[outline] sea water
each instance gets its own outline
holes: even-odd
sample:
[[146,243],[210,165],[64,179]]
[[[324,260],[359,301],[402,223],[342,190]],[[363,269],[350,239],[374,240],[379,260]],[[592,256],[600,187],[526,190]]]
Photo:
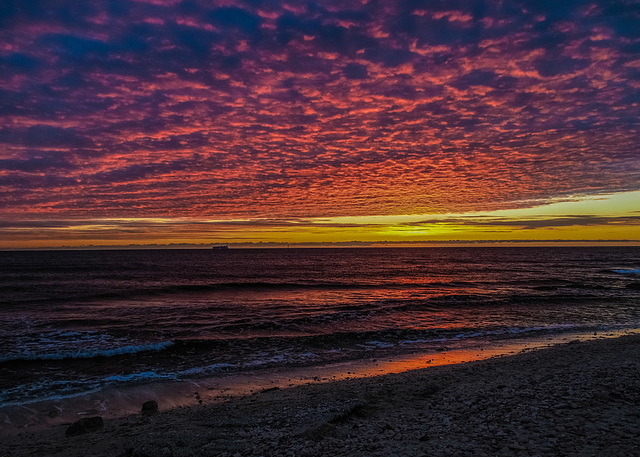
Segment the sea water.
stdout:
[[602,332],[640,327],[640,247],[467,247],[439,248],[376,248],[60,251],[0,252],[0,409],[159,381],[169,383],[255,372],[266,369],[312,367],[384,357],[398,357],[471,347],[484,348],[546,335]]

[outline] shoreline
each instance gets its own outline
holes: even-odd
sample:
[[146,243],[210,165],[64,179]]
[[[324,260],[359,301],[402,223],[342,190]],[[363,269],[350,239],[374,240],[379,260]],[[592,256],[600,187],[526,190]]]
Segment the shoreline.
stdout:
[[381,356],[332,363],[324,365],[292,366],[259,369],[254,371],[236,372],[186,380],[159,381],[125,386],[114,386],[64,397],[0,407],[0,436],[17,433],[24,430],[35,431],[71,423],[85,417],[99,415],[105,419],[117,419],[139,413],[140,405],[146,400],[154,400],[166,410],[184,407],[206,405],[227,401],[267,389],[282,389],[305,385],[381,376],[443,365],[451,365],[513,355],[521,352],[548,348],[574,340],[585,341],[639,333],[639,328],[622,328],[595,333],[589,332],[550,333],[535,337],[517,338],[512,340],[478,341],[469,341],[462,345],[446,346],[427,352],[391,353]]
[[0,451],[7,455],[96,456],[160,456],[309,455],[490,455],[640,455],[636,437],[640,419],[640,335],[633,334],[614,338],[601,338],[585,342],[570,342],[542,349],[530,350],[513,355],[451,365],[434,366],[397,373],[300,385],[289,388],[268,388],[224,401],[167,410],[167,405],[160,404],[160,413],[149,418],[137,414],[106,420],[103,430],[74,437],[65,437],[66,424],[40,430],[24,430],[4,436]]

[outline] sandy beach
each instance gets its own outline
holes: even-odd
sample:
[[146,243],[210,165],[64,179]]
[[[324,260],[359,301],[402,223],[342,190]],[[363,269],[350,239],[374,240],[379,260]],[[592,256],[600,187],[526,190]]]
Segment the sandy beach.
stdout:
[[640,421],[640,335],[631,335],[585,342],[573,342],[510,356],[460,364],[412,370],[403,373],[262,391],[223,402],[174,409],[147,416],[141,414],[105,421],[102,429],[76,436],[66,437],[67,424],[40,431],[26,430],[2,437],[0,454],[12,456],[185,456],[369,456],[373,455],[388,456],[625,456],[640,455],[638,432]]

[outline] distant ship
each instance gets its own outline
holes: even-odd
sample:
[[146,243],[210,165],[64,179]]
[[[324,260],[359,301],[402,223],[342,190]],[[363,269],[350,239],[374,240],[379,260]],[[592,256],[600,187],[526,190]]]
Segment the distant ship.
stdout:
[[219,245],[211,247],[213,248],[211,249],[215,250],[228,250],[229,248],[229,246],[227,245]]

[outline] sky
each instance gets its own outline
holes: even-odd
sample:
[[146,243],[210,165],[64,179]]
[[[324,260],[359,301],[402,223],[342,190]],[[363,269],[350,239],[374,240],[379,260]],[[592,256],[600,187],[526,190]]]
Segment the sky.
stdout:
[[378,0],[219,0],[5,0],[0,3],[0,248],[189,243],[347,243],[518,240],[640,240],[640,1],[628,0]]

